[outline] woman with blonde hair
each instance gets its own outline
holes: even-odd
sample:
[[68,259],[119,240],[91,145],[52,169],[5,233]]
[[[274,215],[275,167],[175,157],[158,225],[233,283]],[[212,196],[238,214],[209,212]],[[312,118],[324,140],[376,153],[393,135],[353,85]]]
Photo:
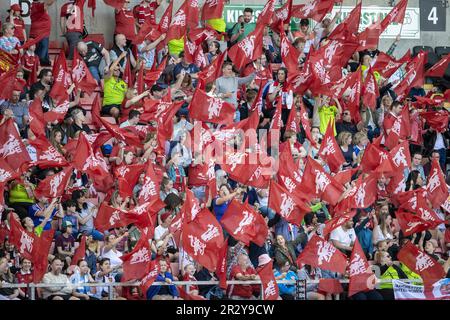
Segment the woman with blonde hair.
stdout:
[[350,132],[344,131],[338,135],[337,140],[341,150],[346,162],[343,165],[343,170],[347,169],[352,167],[353,163],[356,161],[356,157],[355,153],[351,147],[352,141],[352,136]]

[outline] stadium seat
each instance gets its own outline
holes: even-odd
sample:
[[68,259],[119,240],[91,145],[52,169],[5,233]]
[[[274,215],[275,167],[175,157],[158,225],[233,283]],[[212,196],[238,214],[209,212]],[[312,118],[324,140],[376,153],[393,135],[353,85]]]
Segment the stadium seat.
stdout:
[[417,55],[420,51],[433,52],[434,52],[433,48],[429,46],[417,46],[413,47],[412,53],[413,57]]
[[105,46],[105,39],[103,34],[90,34],[86,36],[87,37],[82,40],[85,42],[90,41],[94,41],[101,44],[103,46]]
[[430,68],[437,63],[440,59],[440,57],[433,51],[429,52],[428,53],[427,61],[425,65],[426,69],[428,69]]
[[441,58],[446,55],[450,53],[450,47],[444,46],[437,46],[439,47],[435,47],[435,53]]

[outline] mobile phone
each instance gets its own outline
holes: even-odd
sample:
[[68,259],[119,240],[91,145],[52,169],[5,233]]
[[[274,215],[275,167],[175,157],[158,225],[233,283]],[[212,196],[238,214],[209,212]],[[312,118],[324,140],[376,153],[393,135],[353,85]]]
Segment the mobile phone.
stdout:
[[244,22],[241,22],[241,28],[244,28]]

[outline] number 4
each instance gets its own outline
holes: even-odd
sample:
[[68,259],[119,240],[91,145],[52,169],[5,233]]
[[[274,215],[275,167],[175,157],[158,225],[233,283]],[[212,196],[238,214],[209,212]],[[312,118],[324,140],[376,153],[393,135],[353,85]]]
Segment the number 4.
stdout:
[[428,16],[428,21],[433,21],[433,24],[436,25],[439,19],[438,20],[437,13],[437,8],[435,7],[433,7],[430,12]]

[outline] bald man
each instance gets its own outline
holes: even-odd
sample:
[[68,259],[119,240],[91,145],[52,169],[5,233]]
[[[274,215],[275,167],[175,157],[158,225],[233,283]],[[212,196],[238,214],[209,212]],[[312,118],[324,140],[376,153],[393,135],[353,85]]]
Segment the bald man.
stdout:
[[[83,57],[84,61],[88,67],[93,77],[100,83],[101,75],[102,74],[106,73],[111,62],[109,52],[100,44],[96,42],[92,41],[84,42],[82,41],[77,44],[77,49],[81,57]],[[100,72],[100,66],[102,63],[104,61],[103,65],[104,65],[102,72]]]
[[124,72],[125,67],[127,63],[127,59],[130,59],[131,67],[134,68],[136,67],[136,61],[131,51],[127,45],[127,40],[124,34],[119,34],[115,35],[115,41],[114,45],[110,51],[111,62],[113,62],[118,59],[118,58],[122,52],[127,52],[127,55],[124,60],[123,58],[119,64],[119,66],[122,72]]

